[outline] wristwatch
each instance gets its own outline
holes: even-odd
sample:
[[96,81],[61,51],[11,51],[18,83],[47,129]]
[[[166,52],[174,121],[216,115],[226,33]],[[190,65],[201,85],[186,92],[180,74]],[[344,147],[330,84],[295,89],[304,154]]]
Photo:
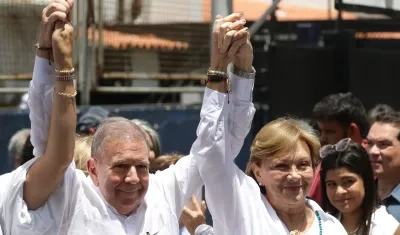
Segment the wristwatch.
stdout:
[[256,71],[254,67],[252,67],[252,71],[251,73],[245,72],[239,69],[237,69],[232,63],[228,65],[228,70],[232,73],[239,77],[247,79],[255,79]]

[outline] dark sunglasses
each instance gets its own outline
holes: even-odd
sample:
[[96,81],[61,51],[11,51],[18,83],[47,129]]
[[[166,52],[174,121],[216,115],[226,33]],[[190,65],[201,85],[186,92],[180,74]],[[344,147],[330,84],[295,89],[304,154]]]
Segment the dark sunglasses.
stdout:
[[330,154],[336,152],[341,152],[345,151],[348,147],[351,140],[350,138],[347,138],[340,140],[337,144],[333,145],[326,145],[320,148],[319,154],[321,158],[324,158]]

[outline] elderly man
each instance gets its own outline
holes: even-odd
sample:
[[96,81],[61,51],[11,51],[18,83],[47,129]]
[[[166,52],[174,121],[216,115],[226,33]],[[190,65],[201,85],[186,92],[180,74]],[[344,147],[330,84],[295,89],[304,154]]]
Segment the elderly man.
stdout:
[[[248,30],[226,30],[226,32],[215,32],[215,37],[221,37],[225,39],[219,50],[214,50],[201,113],[201,120],[197,130],[197,139],[193,145],[190,154],[168,169],[154,175],[148,174],[149,158],[149,149],[143,132],[129,120],[119,117],[106,119],[99,127],[93,138],[92,157],[87,163],[89,178],[71,164],[74,147],[76,116],[75,98],[76,93],[72,80],[73,76],[72,63],[72,42],[73,30],[67,19],[73,5],[73,0],[54,0],[43,12],[43,26],[38,48],[38,56],[35,61],[34,76],[30,89],[30,113],[34,153],[38,158],[21,167],[13,177],[6,199],[4,230],[7,234],[152,234],[164,235],[178,234],[179,229],[178,219],[185,204],[191,195],[203,185],[194,156],[224,155],[227,148],[232,148],[231,152],[239,151],[250,128],[254,110],[251,100],[253,80],[239,77],[254,77],[252,66],[252,50],[245,50],[248,56],[243,56],[242,45],[248,47]],[[226,95],[226,73],[220,73],[225,71],[231,59],[239,51],[241,56],[235,58],[231,76],[232,86],[232,96]],[[245,21],[240,20],[241,14],[233,14],[225,18],[226,21],[235,21],[237,26],[244,25]],[[56,71],[47,62],[49,52],[47,48],[52,48]],[[225,138],[232,138],[232,146],[225,146]]]

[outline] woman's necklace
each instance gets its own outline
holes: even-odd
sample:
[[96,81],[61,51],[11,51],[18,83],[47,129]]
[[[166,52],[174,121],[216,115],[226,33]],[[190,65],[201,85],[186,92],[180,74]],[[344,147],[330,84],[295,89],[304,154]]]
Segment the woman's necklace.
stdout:
[[347,234],[350,235],[354,235],[358,232],[359,228],[359,225],[354,231],[350,232],[349,233],[346,229]]
[[[321,218],[318,211],[315,211],[316,216],[318,220],[319,231],[319,235],[322,235],[322,227]],[[296,229],[291,231],[290,230],[290,235],[299,235],[300,233],[300,231]]]

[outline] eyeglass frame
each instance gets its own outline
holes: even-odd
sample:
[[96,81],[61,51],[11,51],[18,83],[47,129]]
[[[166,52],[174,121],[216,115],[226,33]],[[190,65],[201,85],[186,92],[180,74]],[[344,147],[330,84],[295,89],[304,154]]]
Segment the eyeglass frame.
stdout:
[[[326,145],[321,147],[319,151],[319,155],[322,160],[324,158],[332,152],[330,151],[328,150],[332,150],[335,152],[343,152],[347,150],[351,141],[352,141],[351,138],[345,138],[332,145]],[[343,147],[340,146],[344,145],[343,146]],[[337,147],[339,146],[340,148]]]

